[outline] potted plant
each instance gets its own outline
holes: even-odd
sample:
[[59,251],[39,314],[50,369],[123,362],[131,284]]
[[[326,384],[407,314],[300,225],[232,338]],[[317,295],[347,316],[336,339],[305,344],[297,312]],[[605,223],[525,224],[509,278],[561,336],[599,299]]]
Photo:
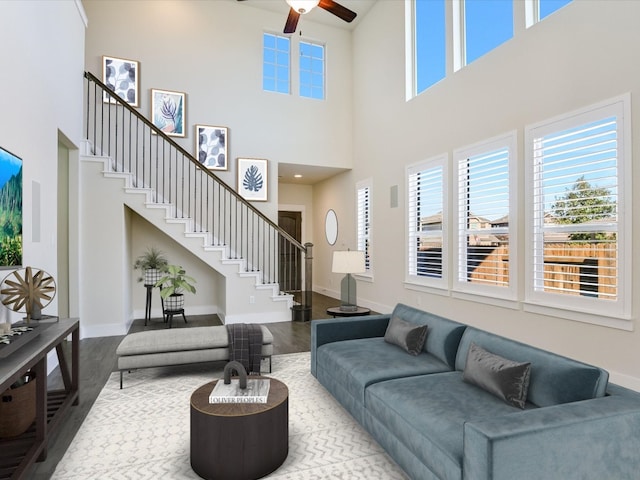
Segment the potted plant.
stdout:
[[162,270],[168,265],[168,261],[163,252],[153,247],[151,247],[142,255],[137,258],[134,264],[134,269],[142,271],[143,275],[138,278],[139,282],[144,280],[144,285],[155,285],[162,276]]
[[168,265],[163,268],[163,276],[154,285],[161,288],[161,296],[165,302],[165,309],[169,311],[177,311],[183,309],[184,305],[184,297],[183,292],[186,291],[192,293],[197,293],[193,283],[196,283],[195,279],[187,275],[182,266],[176,265]]

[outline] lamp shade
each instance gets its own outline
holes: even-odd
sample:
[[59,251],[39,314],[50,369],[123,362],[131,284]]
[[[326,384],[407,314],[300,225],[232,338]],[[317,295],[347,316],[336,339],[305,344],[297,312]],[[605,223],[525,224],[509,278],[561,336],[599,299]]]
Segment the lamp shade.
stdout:
[[297,12],[301,14],[307,13],[319,4],[319,0],[286,0],[286,3]]
[[365,259],[365,255],[363,251],[337,251],[333,253],[332,272],[335,273],[345,273],[349,274],[358,273],[364,273],[366,270]]

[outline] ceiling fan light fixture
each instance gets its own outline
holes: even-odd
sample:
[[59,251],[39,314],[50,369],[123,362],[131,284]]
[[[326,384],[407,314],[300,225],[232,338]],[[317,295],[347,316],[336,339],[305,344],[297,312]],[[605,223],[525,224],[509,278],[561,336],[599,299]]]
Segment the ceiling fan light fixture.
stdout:
[[320,0],[286,0],[286,3],[298,13],[301,14],[306,14],[318,5]]

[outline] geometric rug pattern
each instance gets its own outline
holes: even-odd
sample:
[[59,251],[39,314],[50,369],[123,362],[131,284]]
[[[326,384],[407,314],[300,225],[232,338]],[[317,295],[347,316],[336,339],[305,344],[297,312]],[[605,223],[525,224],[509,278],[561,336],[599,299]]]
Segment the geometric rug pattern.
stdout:
[[[200,479],[190,467],[190,397],[194,390],[203,384],[223,376],[222,369],[203,364],[178,369],[152,368],[125,373],[124,388],[120,391],[118,371],[112,374],[51,478],[58,480]],[[371,436],[332,398],[310,373],[309,352],[273,356],[273,372],[263,374],[283,381],[289,389],[289,455],[280,468],[265,478],[280,480],[289,479],[310,480],[325,479],[364,480],[409,479]]]

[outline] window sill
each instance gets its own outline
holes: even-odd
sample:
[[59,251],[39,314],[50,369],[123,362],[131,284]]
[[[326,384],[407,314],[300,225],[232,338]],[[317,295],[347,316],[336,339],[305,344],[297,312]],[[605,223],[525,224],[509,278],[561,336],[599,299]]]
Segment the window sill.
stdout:
[[533,303],[523,302],[523,310],[526,312],[550,316],[594,325],[628,331],[634,331],[633,322],[628,319],[617,317],[606,316],[601,314],[595,314],[566,309]]

